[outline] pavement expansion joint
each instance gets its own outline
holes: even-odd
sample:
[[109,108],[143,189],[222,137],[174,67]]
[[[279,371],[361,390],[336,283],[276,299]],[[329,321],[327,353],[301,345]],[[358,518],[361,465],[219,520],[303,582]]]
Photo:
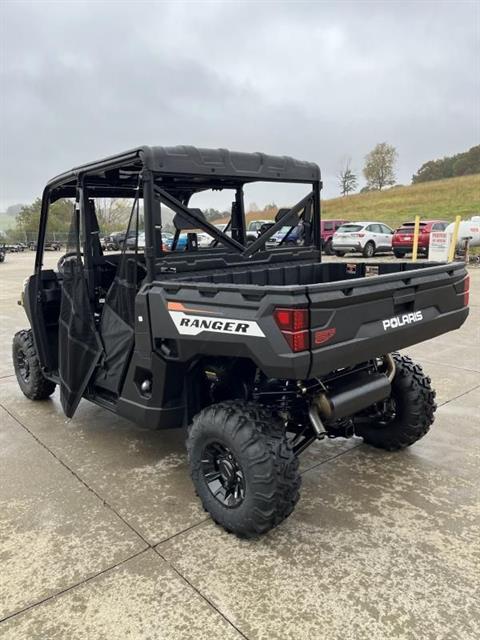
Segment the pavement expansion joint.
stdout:
[[155,550],[159,557],[166,562],[170,569],[196,593],[230,625],[240,636],[246,640],[250,639],[218,608],[215,603],[204,594],[187,578],[177,569],[175,565],[170,562],[156,547]]
[[124,565],[124,564],[150,550],[150,546],[149,548],[145,548],[118,562],[104,569],[57,592],[45,598],[44,598],[8,615],[0,620],[0,624],[8,620],[26,612],[58,597],[68,592],[93,580],[98,577]]

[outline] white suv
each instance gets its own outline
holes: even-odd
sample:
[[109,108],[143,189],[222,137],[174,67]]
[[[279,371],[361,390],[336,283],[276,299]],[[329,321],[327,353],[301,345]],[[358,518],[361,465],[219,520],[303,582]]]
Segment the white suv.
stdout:
[[334,251],[337,256],[343,256],[348,252],[361,252],[364,257],[370,258],[374,256],[376,252],[388,252],[392,251],[392,239],[394,231],[388,226],[383,223],[366,221],[368,222],[357,222],[345,224],[338,228],[334,234],[332,240],[332,246]]

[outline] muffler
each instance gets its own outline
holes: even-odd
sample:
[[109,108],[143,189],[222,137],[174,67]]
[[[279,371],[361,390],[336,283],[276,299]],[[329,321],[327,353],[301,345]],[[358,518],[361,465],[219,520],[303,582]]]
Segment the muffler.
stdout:
[[321,418],[325,420],[334,420],[351,416],[375,403],[383,400],[391,394],[391,383],[386,374],[361,372],[348,380],[338,382],[329,393],[322,392],[314,399],[313,403],[316,407]]

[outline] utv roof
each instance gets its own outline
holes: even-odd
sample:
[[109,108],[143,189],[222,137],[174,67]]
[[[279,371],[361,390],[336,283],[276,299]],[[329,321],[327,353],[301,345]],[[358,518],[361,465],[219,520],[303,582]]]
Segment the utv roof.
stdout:
[[82,173],[97,173],[104,177],[106,171],[122,168],[137,173],[143,166],[157,174],[205,177],[213,178],[218,177],[230,178],[237,182],[266,181],[282,181],[309,182],[320,180],[320,169],[316,163],[297,160],[288,156],[274,156],[256,152],[250,153],[231,151],[224,149],[211,149],[188,146],[174,146],[170,147],[158,146],[143,146],[77,167],[50,180],[49,185],[58,185],[68,182]]

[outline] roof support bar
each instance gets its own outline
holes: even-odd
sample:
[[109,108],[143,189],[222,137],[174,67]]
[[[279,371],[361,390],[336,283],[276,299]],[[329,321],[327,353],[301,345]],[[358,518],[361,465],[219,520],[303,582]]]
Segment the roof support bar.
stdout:
[[166,191],[155,185],[154,190],[155,194],[160,198],[163,203],[176,212],[181,214],[187,221],[206,231],[215,239],[240,253],[244,251],[244,246],[223,233],[213,225],[206,221],[193,210],[187,207]]

